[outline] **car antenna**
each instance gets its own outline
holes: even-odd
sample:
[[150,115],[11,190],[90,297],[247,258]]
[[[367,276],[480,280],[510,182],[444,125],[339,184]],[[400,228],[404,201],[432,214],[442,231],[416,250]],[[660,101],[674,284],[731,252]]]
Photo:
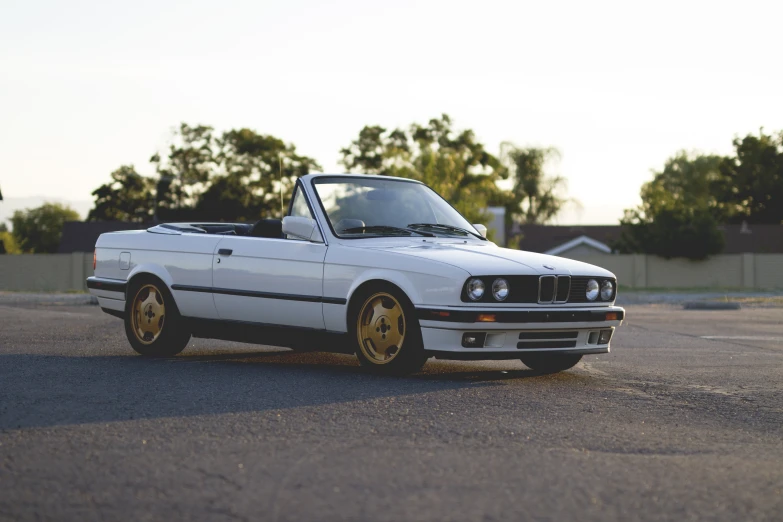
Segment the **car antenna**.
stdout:
[[283,156],[279,155],[279,189],[281,209],[281,220],[284,216],[283,193],[282,170],[282,157]]

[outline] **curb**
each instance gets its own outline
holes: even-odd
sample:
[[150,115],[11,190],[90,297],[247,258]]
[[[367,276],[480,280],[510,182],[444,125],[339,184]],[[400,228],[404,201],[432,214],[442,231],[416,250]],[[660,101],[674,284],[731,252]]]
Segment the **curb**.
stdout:
[[49,294],[27,293],[0,293],[0,305],[27,305],[31,304],[38,305],[68,305],[72,306],[93,305],[98,305],[98,301],[96,297],[88,294]]
[[686,310],[738,310],[742,308],[740,302],[723,302],[717,301],[713,302],[709,301],[697,301],[693,302],[688,302],[684,303],[683,308]]

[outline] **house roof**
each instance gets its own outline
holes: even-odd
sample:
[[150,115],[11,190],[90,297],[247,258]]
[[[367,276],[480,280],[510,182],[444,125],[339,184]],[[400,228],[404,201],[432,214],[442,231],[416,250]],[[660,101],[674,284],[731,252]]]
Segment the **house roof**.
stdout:
[[[535,252],[545,253],[553,250],[561,252],[578,244],[589,244],[599,249],[594,242],[610,246],[620,238],[622,229],[620,225],[575,226],[522,225],[518,227],[523,235],[519,245],[520,249]],[[725,243],[724,254],[748,253],[783,253],[783,225],[724,225],[719,228],[724,232]],[[59,253],[84,252],[92,252],[99,235],[108,232],[149,228],[152,223],[104,222],[65,222],[61,242],[59,248]]]
[[[554,250],[565,251],[567,243],[576,242],[568,248],[587,242],[582,237],[588,238],[611,247],[613,243],[620,239],[622,229],[621,225],[599,226],[558,226],[536,225],[520,225],[519,229],[523,236],[519,244],[519,249],[535,252],[545,253]],[[733,224],[720,226],[719,229],[723,232],[725,241],[724,254],[753,253],[783,253],[783,225],[761,225]]]
[[620,238],[622,228],[618,225],[614,226],[559,226],[537,225],[520,225],[520,230],[522,238],[519,244],[519,249],[542,253],[562,248],[566,244],[584,236],[598,242],[609,246]]
[[611,253],[612,249],[606,244],[591,238],[585,235],[582,235],[545,252],[543,253],[550,255],[559,255],[581,245],[585,245],[604,253]]
[[92,252],[99,236],[103,233],[128,230],[135,230],[148,228],[153,225],[146,223],[136,223],[117,221],[105,221],[87,222],[73,221],[64,223],[63,232],[57,253],[87,252]]

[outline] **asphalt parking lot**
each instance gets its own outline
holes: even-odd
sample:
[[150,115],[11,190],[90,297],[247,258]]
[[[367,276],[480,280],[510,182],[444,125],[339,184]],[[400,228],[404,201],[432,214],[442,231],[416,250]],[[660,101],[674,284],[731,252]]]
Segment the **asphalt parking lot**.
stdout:
[[671,305],[629,305],[628,319],[615,336],[611,355],[587,356],[574,370],[551,376],[538,376],[518,362],[430,362],[421,374],[408,378],[382,378],[364,374],[351,356],[295,353],[274,348],[197,339],[179,358],[151,360],[132,355],[120,322],[92,306],[21,305],[0,305],[0,520],[488,520],[783,520],[783,308],[747,308],[737,311],[686,311]]

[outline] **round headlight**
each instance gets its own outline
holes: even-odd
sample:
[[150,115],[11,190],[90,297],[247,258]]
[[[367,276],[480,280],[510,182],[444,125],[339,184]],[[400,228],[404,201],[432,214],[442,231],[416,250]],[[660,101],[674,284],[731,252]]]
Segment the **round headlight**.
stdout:
[[586,288],[586,297],[588,301],[594,301],[597,299],[599,292],[599,285],[597,281],[593,279],[589,279],[587,283]]
[[480,279],[476,278],[472,278],[467,283],[467,294],[470,299],[474,301],[480,300],[484,294],[485,288],[484,282]]
[[508,297],[509,293],[509,286],[508,282],[504,279],[500,278],[495,280],[492,285],[492,293],[495,299],[499,301],[503,301]]
[[611,300],[614,294],[614,286],[612,282],[607,280],[602,283],[600,294],[602,300],[607,301]]

